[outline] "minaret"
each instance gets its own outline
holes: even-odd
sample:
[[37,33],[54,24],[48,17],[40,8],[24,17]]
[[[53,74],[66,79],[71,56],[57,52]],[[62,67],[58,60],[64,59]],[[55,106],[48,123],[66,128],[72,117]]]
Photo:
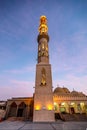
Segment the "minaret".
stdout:
[[40,23],[38,31],[39,31],[38,40],[37,38],[38,44],[38,63],[42,62],[47,63],[49,63],[49,59],[48,48],[48,44],[49,40],[48,31],[47,20],[46,16],[41,16],[40,19]]
[[41,16],[40,19],[39,32],[38,39],[37,37],[38,45],[38,62],[36,66],[36,76],[35,87],[34,102],[34,106],[33,121],[36,122],[53,122],[54,120],[54,113],[53,100],[52,83],[51,66],[49,63],[49,50],[48,46],[49,38],[48,31],[47,20],[46,16]]

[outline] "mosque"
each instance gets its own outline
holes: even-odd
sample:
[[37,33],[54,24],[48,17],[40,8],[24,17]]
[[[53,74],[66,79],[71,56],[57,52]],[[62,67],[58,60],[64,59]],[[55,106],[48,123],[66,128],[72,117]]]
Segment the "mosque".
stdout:
[[[21,97],[9,99],[7,100],[6,115],[6,119],[13,117],[17,118],[16,119],[21,117],[22,118],[25,120],[29,120],[35,122],[54,122],[54,121],[59,119],[66,120],[79,120],[80,115],[82,120],[86,119],[87,121],[87,96],[81,92],[74,91],[74,89],[71,93],[68,88],[63,87],[59,87],[59,85],[53,92],[52,84],[52,80],[51,65],[49,62],[49,46],[48,44],[49,40],[48,29],[47,20],[46,16],[41,16],[40,18],[39,33],[37,38],[38,46],[38,52],[36,68],[35,87],[35,91],[33,95],[33,97]],[[84,115],[83,117],[82,119],[82,115]]]

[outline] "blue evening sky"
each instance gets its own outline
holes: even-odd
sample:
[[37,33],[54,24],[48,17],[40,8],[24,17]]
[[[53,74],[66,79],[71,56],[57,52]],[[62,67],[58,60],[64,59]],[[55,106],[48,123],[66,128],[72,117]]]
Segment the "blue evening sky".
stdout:
[[8,98],[15,97],[25,97],[32,96],[34,92],[35,80],[35,75],[37,59],[37,47],[38,45],[37,40],[39,21],[40,15],[46,15],[48,22],[49,31],[48,32],[50,37],[49,46],[50,62],[52,66],[52,74],[53,84],[54,90],[58,86],[64,87],[68,87],[70,91],[74,90],[79,91],[83,91],[87,95],[87,0],[32,0],[0,0],[0,100],[4,100]]

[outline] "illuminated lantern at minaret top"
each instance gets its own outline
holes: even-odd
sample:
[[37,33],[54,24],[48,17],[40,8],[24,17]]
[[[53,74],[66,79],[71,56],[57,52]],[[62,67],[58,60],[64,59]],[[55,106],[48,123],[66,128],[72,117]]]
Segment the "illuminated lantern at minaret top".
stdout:
[[38,29],[40,34],[47,34],[48,31],[47,20],[46,16],[41,16],[40,19],[40,24],[39,29]]

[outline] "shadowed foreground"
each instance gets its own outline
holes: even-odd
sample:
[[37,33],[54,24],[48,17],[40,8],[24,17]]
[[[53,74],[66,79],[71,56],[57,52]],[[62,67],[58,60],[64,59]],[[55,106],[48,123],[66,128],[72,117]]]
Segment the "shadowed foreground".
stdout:
[[53,123],[35,123],[27,121],[26,122],[22,121],[4,121],[0,123],[0,130],[87,130],[87,122],[64,122],[60,121]]

